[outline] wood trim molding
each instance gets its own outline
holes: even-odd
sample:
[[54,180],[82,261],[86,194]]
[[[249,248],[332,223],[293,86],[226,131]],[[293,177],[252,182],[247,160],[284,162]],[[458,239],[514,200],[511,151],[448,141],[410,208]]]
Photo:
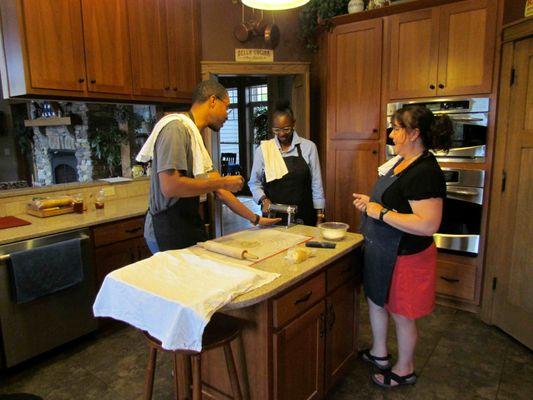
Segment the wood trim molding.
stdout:
[[425,8],[430,8],[456,2],[463,0],[412,0],[414,1],[393,5],[392,5],[377,9],[350,14],[346,14],[334,17],[330,21],[335,25],[340,25],[353,22],[370,19],[384,17],[391,15],[412,11]]
[[510,24],[506,25],[503,29],[503,43],[516,40],[524,38],[533,35],[533,17],[528,17],[530,18],[525,18]]

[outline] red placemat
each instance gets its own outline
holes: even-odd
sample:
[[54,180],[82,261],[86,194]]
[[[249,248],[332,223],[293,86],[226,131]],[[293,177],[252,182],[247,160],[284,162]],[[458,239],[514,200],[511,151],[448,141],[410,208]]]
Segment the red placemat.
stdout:
[[31,222],[12,216],[8,216],[6,217],[0,217],[0,229],[3,229],[31,224]]

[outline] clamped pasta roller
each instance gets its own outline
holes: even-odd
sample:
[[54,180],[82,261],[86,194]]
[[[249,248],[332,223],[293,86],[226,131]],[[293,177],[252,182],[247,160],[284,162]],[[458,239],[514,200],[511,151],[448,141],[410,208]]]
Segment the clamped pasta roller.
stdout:
[[268,208],[267,213],[269,218],[275,218],[277,214],[287,214],[287,228],[295,224],[295,218],[298,208],[296,205],[290,205],[275,203],[271,203]]

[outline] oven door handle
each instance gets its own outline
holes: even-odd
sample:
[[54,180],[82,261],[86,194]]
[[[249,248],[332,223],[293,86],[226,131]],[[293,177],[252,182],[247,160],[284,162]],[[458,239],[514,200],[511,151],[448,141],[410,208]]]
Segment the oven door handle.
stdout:
[[471,189],[463,189],[451,188],[447,188],[447,192],[453,194],[463,195],[468,196],[475,196],[479,194],[478,191]]
[[484,121],[484,119],[482,118],[461,117],[457,117],[449,116],[452,121],[465,122],[475,122]]

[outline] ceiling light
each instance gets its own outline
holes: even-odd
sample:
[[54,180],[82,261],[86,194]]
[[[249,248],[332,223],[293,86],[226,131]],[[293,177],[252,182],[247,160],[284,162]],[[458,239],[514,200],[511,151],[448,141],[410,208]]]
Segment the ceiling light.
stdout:
[[284,10],[299,7],[304,5],[311,0],[268,0],[270,1],[262,0],[242,0],[242,3],[247,6],[252,8],[266,10]]

